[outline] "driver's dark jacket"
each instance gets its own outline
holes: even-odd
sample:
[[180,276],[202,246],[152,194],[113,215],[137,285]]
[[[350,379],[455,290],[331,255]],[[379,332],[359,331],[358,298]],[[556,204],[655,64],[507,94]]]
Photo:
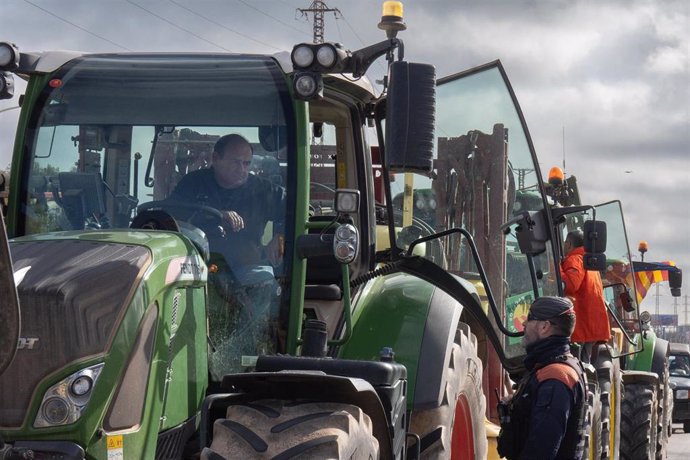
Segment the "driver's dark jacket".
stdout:
[[250,174],[246,182],[237,188],[229,189],[223,188],[216,182],[212,168],[191,172],[182,178],[171,195],[170,199],[201,204],[224,211],[235,211],[244,219],[244,229],[237,232],[228,229],[223,244],[232,264],[249,265],[260,263],[263,258],[261,240],[268,221],[274,221],[274,233],[281,232],[285,217],[285,193],[283,188],[255,175]]
[[509,409],[510,417],[508,423],[503,423],[499,440],[499,454],[510,459],[573,459],[582,457],[584,442],[586,399],[586,378],[582,366],[570,353],[569,338],[560,336],[552,336],[528,346],[524,365],[530,371],[520,383],[516,392],[510,402]]

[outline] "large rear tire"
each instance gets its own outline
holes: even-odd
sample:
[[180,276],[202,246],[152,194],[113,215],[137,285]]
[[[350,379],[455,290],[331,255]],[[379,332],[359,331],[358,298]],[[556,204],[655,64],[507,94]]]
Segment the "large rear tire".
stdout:
[[664,358],[664,367],[659,383],[659,396],[657,416],[656,460],[665,460],[669,438],[668,431],[668,426],[672,417],[673,393],[669,386],[670,379],[669,364],[668,356]]
[[589,460],[598,460],[602,458],[602,396],[597,382],[590,382],[588,385],[588,407],[587,414],[589,427],[589,431],[585,435],[585,451]]
[[[448,368],[448,375],[443,398],[439,407],[433,409],[414,411],[411,416],[410,431],[419,435],[421,440],[420,445],[421,459],[487,459],[488,445],[485,426],[486,399],[483,393],[481,380],[483,371],[483,366],[477,355],[477,340],[467,324],[460,322],[451,352]],[[408,453],[413,455],[417,445],[413,442],[408,449]]]
[[619,456],[620,436],[620,416],[622,384],[622,376],[620,370],[620,361],[617,359],[612,359],[608,354],[604,355],[600,352],[601,361],[597,363],[597,372],[601,393],[602,451],[601,459],[605,459],[618,460]]
[[642,383],[631,383],[625,385],[625,394],[622,402],[621,419],[621,441],[620,458],[624,460],[647,460],[655,457],[656,451],[656,443],[657,393],[655,385]]
[[268,400],[262,400],[244,404],[230,406],[227,411],[227,418],[215,420],[211,447],[203,449],[201,460],[236,459],[269,459],[278,457],[282,459],[304,458],[355,459],[377,459],[379,455],[379,444],[372,432],[371,420],[359,407],[347,404],[323,402]]

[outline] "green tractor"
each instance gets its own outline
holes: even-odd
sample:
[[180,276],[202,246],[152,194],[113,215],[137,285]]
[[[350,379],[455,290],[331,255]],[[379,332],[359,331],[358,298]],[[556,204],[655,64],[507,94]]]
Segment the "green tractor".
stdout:
[[[656,442],[656,459],[664,459],[668,440],[672,433],[673,393],[673,387],[669,374],[670,355],[671,351],[669,342],[657,336],[651,325],[651,315],[644,311],[641,315],[641,330],[637,339],[643,344],[642,352],[629,356],[626,362],[626,370],[652,372],[658,379],[657,393]],[[682,270],[676,266],[666,263],[646,262],[642,261],[633,261],[633,269],[638,302],[643,300],[649,286],[653,283],[665,278],[669,285],[672,296],[677,297],[681,296],[682,280]],[[643,398],[629,398],[627,404],[631,406],[631,427],[638,427],[643,416],[639,414],[644,406]],[[662,275],[655,280],[654,272]]]
[[[595,218],[606,225],[608,237],[605,260],[591,268],[600,270],[612,329],[612,341],[599,348],[599,359],[594,365],[597,377],[601,381],[603,449],[604,458],[642,459],[647,458],[665,458],[670,429],[673,398],[668,369],[669,342],[657,337],[649,326],[650,317],[648,313],[639,314],[639,306],[644,296],[640,292],[640,286],[636,281],[640,271],[659,270],[667,272],[672,294],[679,297],[682,280],[680,268],[669,265],[632,261],[620,202],[614,201],[592,207],[581,205],[575,176],[565,179],[552,168],[553,176],[548,179],[547,192],[553,204],[554,221],[560,227],[557,231],[563,239],[570,229],[583,226],[584,222]],[[610,439],[605,439],[608,432]]]
[[[27,80],[15,142],[7,219],[10,258],[4,243],[0,286],[3,300],[0,374],[0,458],[273,458],[484,458],[490,454],[485,418],[497,423],[496,401],[509,392],[510,379],[522,372],[521,324],[534,297],[558,293],[557,248],[537,161],[522,112],[499,61],[435,81],[433,66],[406,62],[397,32],[406,28],[397,2],[387,2],[380,25],[388,39],[353,52],[333,43],[297,45],[290,55],[21,52],[12,44],[0,43],[0,67],[4,98],[11,98],[13,76]],[[186,174],[209,167],[214,143],[229,132],[243,135],[252,146],[251,175],[285,194],[282,209],[262,228],[260,259],[247,266],[226,250],[235,235],[224,227],[222,211],[206,205],[203,197],[192,203],[174,197],[175,186]],[[438,203],[433,220],[417,217],[411,203],[417,189],[433,189]],[[371,62],[384,55],[388,63],[385,91],[379,95],[364,76]],[[266,257],[265,248],[274,240],[282,241],[280,260]],[[518,203],[518,191],[535,190],[539,199]],[[373,125],[379,149],[368,146]]]

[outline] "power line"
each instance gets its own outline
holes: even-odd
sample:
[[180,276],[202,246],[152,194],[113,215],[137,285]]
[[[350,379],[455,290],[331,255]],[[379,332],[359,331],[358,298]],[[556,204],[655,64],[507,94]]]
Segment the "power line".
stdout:
[[[367,46],[364,42],[354,29],[350,24],[347,19],[344,15],[340,15],[357,39],[358,39],[362,46]],[[387,72],[386,67],[378,60],[377,59],[376,63],[385,75]]]
[[366,46],[364,42],[360,37],[355,30],[350,24],[345,16],[342,16],[342,18],[353,33],[357,39],[358,39],[362,46]]
[[185,6],[180,4],[174,0],[169,0],[170,2],[183,9],[209,22],[233,33],[244,38],[248,39],[265,46],[278,50],[283,50],[283,48],[278,47],[265,42],[263,42],[252,37],[235,30],[225,25],[203,15]]
[[109,39],[93,32],[70,21],[28,0],[24,0],[25,2],[46,13],[76,28],[98,38],[127,51],[132,51],[132,50]]
[[292,25],[281,20],[275,17],[252,5],[244,0],[237,0],[248,7],[253,9],[258,12],[290,28],[304,34],[309,35],[308,33],[303,30],[297,28]]
[[134,6],[139,8],[154,16],[163,21],[203,41],[221,49],[230,52],[232,51],[218,44],[206,39],[195,33],[176,24],[169,20],[130,0],[125,0]]

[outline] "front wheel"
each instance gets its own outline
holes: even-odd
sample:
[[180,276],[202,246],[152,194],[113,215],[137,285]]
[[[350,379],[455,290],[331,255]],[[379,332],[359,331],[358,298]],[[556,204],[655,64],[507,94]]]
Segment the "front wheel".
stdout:
[[642,383],[630,383],[624,385],[624,396],[621,411],[621,437],[620,458],[626,460],[645,460],[655,458],[656,450],[656,442],[657,393],[655,385]]
[[[482,390],[481,382],[483,367],[477,355],[477,342],[468,325],[460,322],[448,364],[448,375],[443,398],[439,407],[431,409],[411,412],[410,431],[420,436],[420,454],[423,459],[463,459],[487,458],[488,446],[484,422],[486,406],[486,400]],[[417,450],[417,445],[410,445],[407,454],[412,454]]]
[[227,410],[227,418],[214,421],[213,438],[211,446],[202,450],[201,460],[236,459],[266,459],[279,458],[284,459],[303,458],[354,459],[370,460],[379,458],[379,444],[372,432],[371,420],[359,407],[340,403],[301,401],[262,400],[231,406]]

